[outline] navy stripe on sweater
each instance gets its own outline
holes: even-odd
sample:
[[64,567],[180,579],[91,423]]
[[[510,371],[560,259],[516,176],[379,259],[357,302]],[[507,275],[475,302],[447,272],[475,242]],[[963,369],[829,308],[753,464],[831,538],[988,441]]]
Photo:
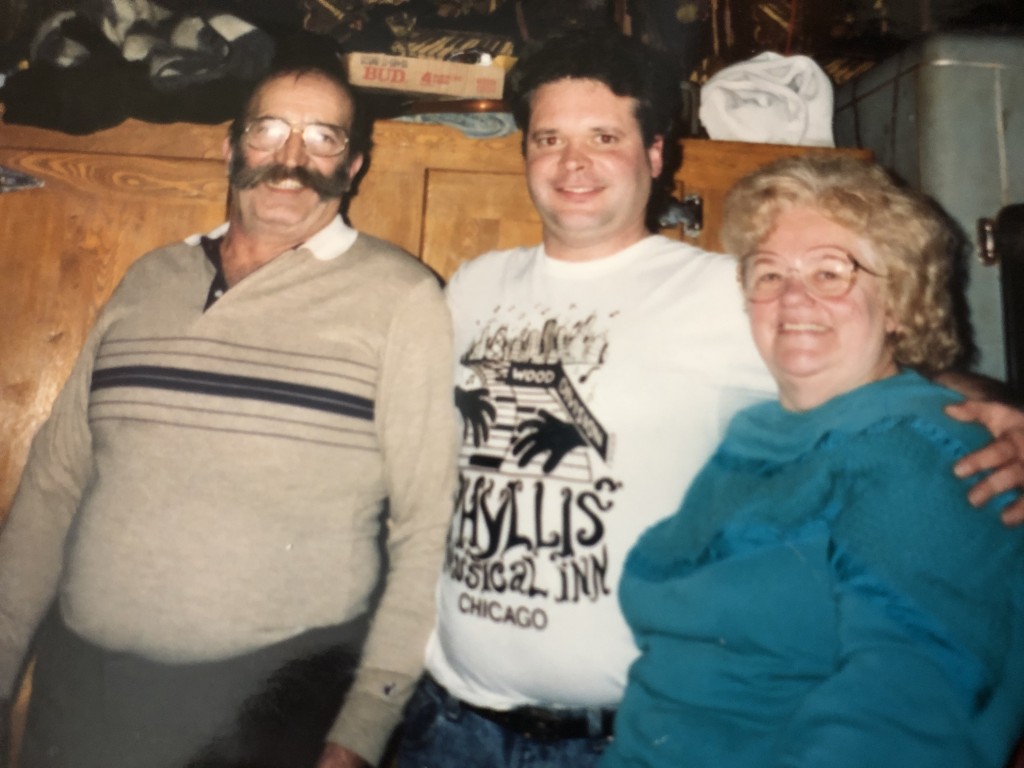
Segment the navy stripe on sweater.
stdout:
[[308,408],[372,421],[374,406],[372,400],[340,391],[262,378],[216,373],[182,368],[138,365],[109,368],[94,372],[91,385],[92,391],[117,387],[129,387],[159,389],[256,400]]

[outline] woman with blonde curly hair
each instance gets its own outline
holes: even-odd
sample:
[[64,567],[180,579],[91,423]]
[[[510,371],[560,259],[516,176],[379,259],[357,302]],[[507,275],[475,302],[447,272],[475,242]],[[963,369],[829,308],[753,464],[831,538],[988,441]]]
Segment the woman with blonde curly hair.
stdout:
[[887,278],[880,285],[892,315],[901,320],[890,341],[895,363],[932,374],[948,370],[962,351],[953,311],[950,284],[955,237],[944,219],[927,200],[896,185],[886,171],[876,164],[845,157],[800,157],[784,160],[746,178],[731,191],[724,216],[723,245],[728,252],[741,255],[741,271],[748,267],[748,260],[785,210],[798,207],[812,208],[844,228],[865,238],[887,269]]
[[949,291],[953,237],[935,208],[872,163],[845,158],[796,158],[778,162],[743,179],[726,199],[723,242],[739,259],[739,277],[756,346],[779,384],[779,399],[738,413],[718,450],[692,485],[678,513],[647,531],[629,556],[620,586],[620,601],[640,649],[602,766],[780,766],[977,768],[1002,766],[1024,724],[1024,529],[1006,530],[999,519],[1007,493],[977,511],[964,499],[968,481],[954,478],[950,465],[987,440],[984,430],[948,419],[942,408],[960,397],[921,376],[947,368],[960,352]]

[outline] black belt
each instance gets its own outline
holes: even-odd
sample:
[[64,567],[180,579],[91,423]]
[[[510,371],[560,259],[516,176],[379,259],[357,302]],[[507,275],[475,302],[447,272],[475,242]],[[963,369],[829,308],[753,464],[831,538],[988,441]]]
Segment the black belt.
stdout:
[[564,711],[534,707],[521,707],[506,711],[498,711],[476,706],[460,701],[461,707],[521,736],[541,741],[554,741],[566,739],[589,738],[611,738],[615,711],[608,709],[595,710],[589,714],[578,709]]

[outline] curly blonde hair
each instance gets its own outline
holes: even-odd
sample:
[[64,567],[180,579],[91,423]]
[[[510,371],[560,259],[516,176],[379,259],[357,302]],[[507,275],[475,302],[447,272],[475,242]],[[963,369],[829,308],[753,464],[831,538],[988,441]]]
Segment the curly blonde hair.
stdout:
[[726,250],[739,258],[741,268],[745,259],[771,233],[780,214],[794,208],[810,207],[869,242],[878,259],[877,267],[885,275],[883,293],[887,308],[898,326],[889,339],[896,363],[932,374],[945,370],[955,363],[962,351],[950,287],[956,243],[954,232],[938,210],[923,196],[898,184],[881,166],[869,161],[847,157],[818,155],[782,159],[752,173],[737,182],[726,198],[723,218],[722,241]]

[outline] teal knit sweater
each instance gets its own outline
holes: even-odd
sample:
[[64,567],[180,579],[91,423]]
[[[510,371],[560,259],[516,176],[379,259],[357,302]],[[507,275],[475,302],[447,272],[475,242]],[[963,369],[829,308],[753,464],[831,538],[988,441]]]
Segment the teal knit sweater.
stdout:
[[957,481],[950,469],[955,460],[988,441],[983,429],[949,420],[941,411],[956,395],[910,372],[847,393],[807,413],[786,412],[776,403],[761,404],[736,416],[720,448],[696,480],[678,513],[648,530],[628,557],[619,597],[642,653],[633,667],[603,768],[618,766],[759,766],[919,766],[959,768],[1001,765],[1024,724],[1024,529],[1006,530],[997,517],[1007,495],[976,511],[964,496],[971,481]]

